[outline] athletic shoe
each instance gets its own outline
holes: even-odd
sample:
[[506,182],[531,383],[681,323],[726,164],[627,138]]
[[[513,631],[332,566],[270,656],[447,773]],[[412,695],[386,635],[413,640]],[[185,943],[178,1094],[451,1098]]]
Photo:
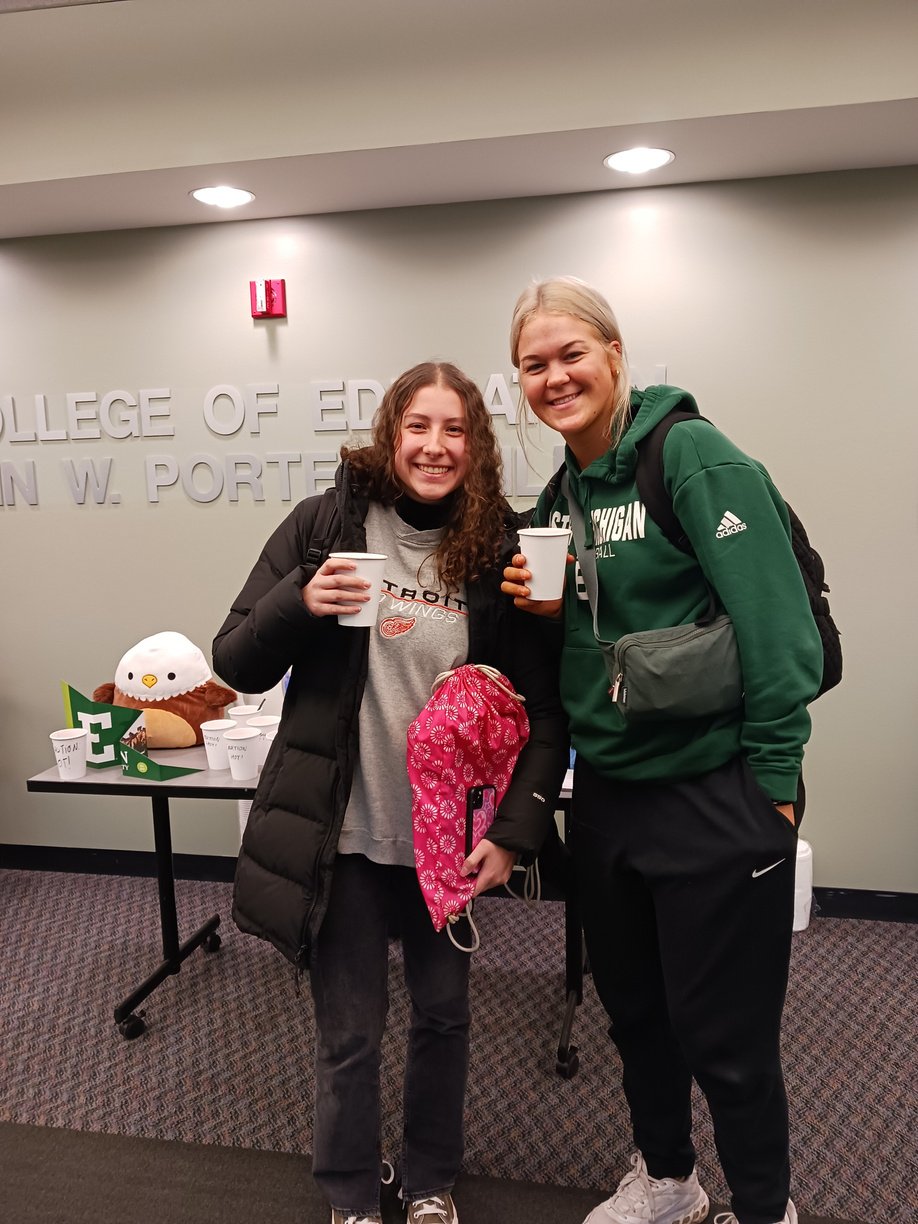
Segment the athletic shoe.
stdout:
[[407,1224],[458,1224],[458,1215],[451,1193],[447,1191],[442,1191],[437,1194],[418,1199],[405,1201]]
[[612,1197],[595,1208],[585,1220],[583,1224],[699,1224],[708,1215],[709,1199],[699,1183],[695,1171],[683,1180],[671,1178],[655,1179],[648,1174],[644,1158],[639,1151],[631,1157],[632,1171],[625,1175]]
[[[798,1219],[797,1212],[792,1200],[788,1200],[787,1209],[783,1218],[776,1224],[798,1224]],[[733,1212],[717,1213],[714,1219],[714,1224],[737,1224],[736,1216]]]
[[382,1224],[382,1215],[348,1211],[332,1208],[331,1224]]

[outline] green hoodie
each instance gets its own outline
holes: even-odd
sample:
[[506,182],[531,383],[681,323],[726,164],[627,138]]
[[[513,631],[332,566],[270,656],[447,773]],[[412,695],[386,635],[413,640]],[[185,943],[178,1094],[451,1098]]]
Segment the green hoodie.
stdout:
[[[572,489],[584,511],[587,543],[594,542],[600,600],[598,624],[603,639],[613,642],[625,633],[688,624],[702,615],[708,603],[705,575],[734,622],[744,679],[745,707],[734,715],[685,721],[627,722],[610,698],[608,680],[594,634],[592,615],[579,571],[569,564],[565,598],[561,680],[562,696],[570,721],[573,747],[603,776],[625,780],[673,781],[706,773],[742,752],[766,795],[777,803],[794,800],[804,746],[811,727],[806,703],[816,695],[822,676],[822,648],[792,547],[786,505],[766,472],[707,421],[684,421],[671,428],[664,445],[664,483],[697,557],[685,556],[663,534],[641,503],[635,482],[636,444],[672,408],[698,412],[693,396],[675,387],[654,386],[632,393],[632,422],[621,441],[582,471],[568,448],[565,460]],[[553,480],[538,500],[534,524],[570,526],[567,503]]]

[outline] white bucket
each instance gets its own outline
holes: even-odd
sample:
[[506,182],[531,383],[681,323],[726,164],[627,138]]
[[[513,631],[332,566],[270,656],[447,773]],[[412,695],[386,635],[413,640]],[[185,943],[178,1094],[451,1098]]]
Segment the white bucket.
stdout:
[[813,866],[811,844],[802,839],[798,839],[796,864],[793,931],[804,931],[809,924],[812,900]]

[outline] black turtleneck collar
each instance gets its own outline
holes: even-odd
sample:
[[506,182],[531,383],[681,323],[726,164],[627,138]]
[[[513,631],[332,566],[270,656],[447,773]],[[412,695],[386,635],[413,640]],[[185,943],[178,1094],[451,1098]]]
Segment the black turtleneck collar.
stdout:
[[443,528],[448,521],[455,501],[455,492],[436,502],[420,502],[403,493],[394,503],[394,507],[400,519],[413,528],[418,531]]

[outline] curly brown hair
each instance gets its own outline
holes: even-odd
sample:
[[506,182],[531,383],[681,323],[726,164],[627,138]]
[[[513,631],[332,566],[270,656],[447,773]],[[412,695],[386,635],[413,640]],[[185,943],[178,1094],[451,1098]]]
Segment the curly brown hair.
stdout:
[[465,409],[466,441],[469,465],[463,485],[455,493],[444,535],[433,558],[440,580],[450,591],[479,578],[482,571],[496,566],[500,554],[507,506],[503,493],[502,459],[492,420],[478,386],[452,363],[430,361],[415,366],[398,376],[385,393],[374,417],[370,445],[354,449],[342,446],[341,455],[348,463],[353,478],[374,499],[385,505],[394,505],[406,492],[395,471],[395,457],[400,445],[402,418],[418,391],[429,386],[450,388],[457,393]]

